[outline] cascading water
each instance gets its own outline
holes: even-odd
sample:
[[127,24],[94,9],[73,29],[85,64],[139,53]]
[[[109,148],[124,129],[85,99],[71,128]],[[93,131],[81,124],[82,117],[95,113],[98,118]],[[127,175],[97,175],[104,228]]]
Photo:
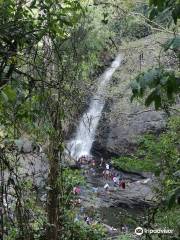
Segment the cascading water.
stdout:
[[105,102],[104,101],[104,94],[105,88],[111,79],[111,78],[113,74],[120,65],[122,60],[122,56],[118,55],[112,63],[110,67],[105,71],[99,79],[98,82],[98,87],[97,91],[93,96],[90,102],[89,108],[88,109],[83,115],[81,119],[74,138],[69,142],[67,146],[71,156],[75,158],[78,158],[83,155],[89,155],[95,137],[95,133],[98,125]]

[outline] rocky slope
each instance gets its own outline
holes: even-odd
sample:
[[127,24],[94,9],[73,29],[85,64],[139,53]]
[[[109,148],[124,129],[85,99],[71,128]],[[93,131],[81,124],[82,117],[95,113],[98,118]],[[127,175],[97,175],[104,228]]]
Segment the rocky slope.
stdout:
[[124,60],[122,65],[115,73],[107,91],[106,102],[106,106],[103,112],[92,151],[98,155],[122,155],[134,151],[139,135],[150,132],[157,133],[166,127],[166,117],[165,113],[155,111],[153,107],[148,109],[143,106],[143,101],[139,102],[135,101],[132,104],[130,100],[131,97],[130,82],[140,71],[140,54],[143,54],[143,59],[141,62],[141,71],[144,71],[154,66],[158,66],[159,60],[163,61],[167,68],[174,65],[173,59],[168,61],[171,53],[161,54],[161,44],[165,42],[169,37],[168,35],[160,33],[162,34],[155,34],[134,42],[121,46],[119,50],[124,56]]

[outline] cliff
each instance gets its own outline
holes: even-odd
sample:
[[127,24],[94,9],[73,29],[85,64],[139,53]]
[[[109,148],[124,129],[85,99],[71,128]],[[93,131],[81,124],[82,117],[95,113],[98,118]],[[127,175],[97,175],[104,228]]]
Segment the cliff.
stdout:
[[[146,133],[158,133],[164,129],[166,125],[166,113],[159,111],[155,111],[154,107],[146,109],[143,104],[143,100],[139,101],[134,101],[133,103],[130,101],[131,95],[130,83],[140,71],[145,71],[154,66],[158,66],[160,58],[167,68],[174,65],[173,58],[169,62],[168,60],[172,53],[168,52],[166,54],[161,52],[161,45],[167,40],[169,36],[163,33],[158,33],[147,37],[137,41],[122,45],[119,50],[124,56],[123,64],[121,66],[115,73],[111,82],[108,87],[108,90],[106,94],[106,103],[100,122],[93,147],[92,152],[98,155],[111,155],[109,156],[127,154],[132,152],[136,149],[138,137]],[[142,61],[140,61],[140,54],[144,55]]]

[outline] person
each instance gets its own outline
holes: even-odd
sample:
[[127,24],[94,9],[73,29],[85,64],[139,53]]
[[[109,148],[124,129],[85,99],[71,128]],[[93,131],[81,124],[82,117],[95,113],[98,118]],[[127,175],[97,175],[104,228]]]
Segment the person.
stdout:
[[125,182],[126,181],[122,180],[122,189],[125,189]]
[[109,164],[107,162],[106,164],[106,170],[109,170],[110,168]]
[[103,173],[103,177],[107,180],[111,178],[111,174],[110,170],[104,170]]
[[80,198],[76,200],[75,203],[76,205],[80,205],[82,201]]
[[121,228],[122,232],[124,232],[128,233],[128,226],[127,225],[123,225]]
[[82,162],[82,156],[78,158],[77,161],[78,165],[81,166]]
[[122,189],[125,189],[125,181],[122,179],[123,180],[119,181],[119,187],[121,188],[122,186]]
[[106,192],[109,188],[109,184],[107,182],[104,186],[104,190],[105,188]]
[[90,218],[89,217],[85,217],[84,219],[87,224],[90,225]]
[[98,191],[98,187],[94,187],[92,188],[94,193],[97,193]]
[[115,175],[113,178],[114,186],[116,186],[118,182],[118,179]]
[[96,173],[95,169],[91,167],[89,171],[94,177],[96,174]]
[[80,187],[76,187],[76,191],[78,195],[79,195],[81,191]]
[[91,162],[93,167],[95,167],[95,160],[93,158]]
[[86,162],[86,157],[87,156],[83,155],[81,161],[82,164],[85,164]]
[[73,190],[73,194],[75,195],[79,195],[81,190],[80,191],[80,187],[76,186],[78,187],[74,187]]
[[100,167],[102,167],[103,163],[103,157],[101,157],[100,162]]

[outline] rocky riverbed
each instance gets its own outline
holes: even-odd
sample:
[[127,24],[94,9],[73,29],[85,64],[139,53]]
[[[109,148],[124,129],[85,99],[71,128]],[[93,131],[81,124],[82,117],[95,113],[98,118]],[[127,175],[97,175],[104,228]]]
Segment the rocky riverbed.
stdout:
[[[120,174],[126,182],[126,189],[119,188],[119,185],[115,186],[111,179],[107,180],[104,178],[102,173],[105,168],[105,163],[103,166],[99,166],[99,162],[97,161],[95,166],[93,167],[87,164],[82,164],[81,167],[83,174],[85,171],[86,185],[81,187],[81,192],[80,196],[81,201],[80,208],[83,209],[85,215],[90,215],[90,217],[98,219],[105,224],[105,226],[110,233],[115,228],[119,233],[125,230],[132,232],[138,224],[138,222],[144,221],[144,214],[148,209],[154,205],[154,194],[153,192],[154,178],[152,174],[148,174],[130,173],[120,172],[113,168],[110,169],[116,174]],[[107,192],[104,188],[105,183],[109,184],[109,189]],[[108,226],[113,228],[108,229]]]

